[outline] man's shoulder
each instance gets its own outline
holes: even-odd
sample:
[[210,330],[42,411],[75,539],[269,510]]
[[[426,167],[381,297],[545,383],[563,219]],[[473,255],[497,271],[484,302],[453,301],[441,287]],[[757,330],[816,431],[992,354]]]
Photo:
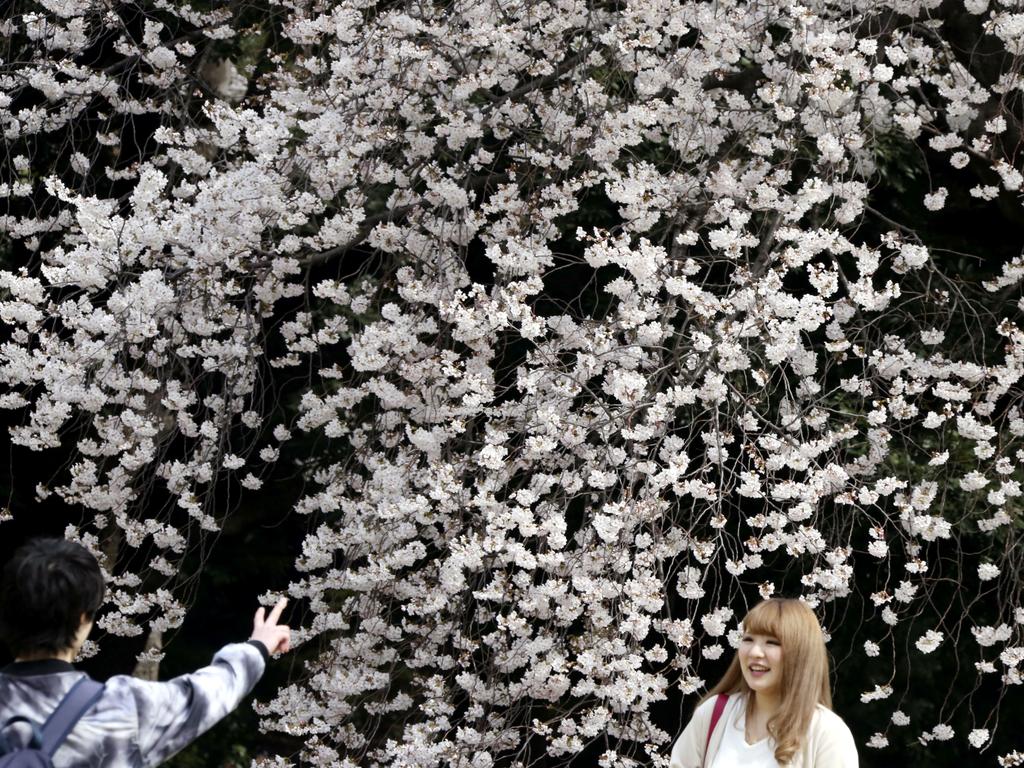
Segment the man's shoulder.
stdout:
[[13,673],[4,668],[0,673],[0,711],[6,705],[23,700],[37,700],[46,702],[53,698],[62,696],[73,687],[75,683],[84,677],[85,673],[74,670],[49,673],[29,674]]

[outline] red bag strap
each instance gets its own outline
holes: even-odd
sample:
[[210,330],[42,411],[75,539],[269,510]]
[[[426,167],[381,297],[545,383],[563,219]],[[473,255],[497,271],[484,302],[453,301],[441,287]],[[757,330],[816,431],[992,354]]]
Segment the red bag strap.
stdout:
[[717,695],[707,736],[705,747],[705,759],[712,735],[723,713],[729,697],[727,694],[722,693]]

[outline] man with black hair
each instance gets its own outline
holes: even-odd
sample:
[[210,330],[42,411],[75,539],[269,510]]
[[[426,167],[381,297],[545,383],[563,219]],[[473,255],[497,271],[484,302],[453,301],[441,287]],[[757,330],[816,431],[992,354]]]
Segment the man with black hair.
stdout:
[[[96,703],[89,707],[52,758],[55,768],[146,768],[157,765],[178,752],[238,706],[260,678],[270,654],[289,650],[290,628],[278,623],[286,602],[283,598],[265,618],[263,608],[257,609],[250,641],[228,645],[217,652],[209,666],[166,682],[149,682],[123,675],[109,679]],[[0,670],[0,726],[13,717],[24,717],[41,725],[85,674],[71,666],[91,629],[105,590],[102,572],[94,556],[80,544],[58,539],[34,539],[20,548],[4,568],[0,592],[0,638],[16,656],[15,662]],[[12,725],[3,735],[14,741],[20,728],[23,740],[29,738],[21,724]]]

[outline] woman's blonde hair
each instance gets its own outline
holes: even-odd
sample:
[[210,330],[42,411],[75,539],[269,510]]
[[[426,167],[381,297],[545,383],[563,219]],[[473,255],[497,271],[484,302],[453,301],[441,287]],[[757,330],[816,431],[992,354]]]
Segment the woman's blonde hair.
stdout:
[[[787,764],[798,750],[808,730],[817,704],[831,708],[828,658],[820,625],[813,611],[799,599],[771,598],[753,607],[742,620],[743,632],[773,636],[781,642],[782,655],[781,707],[767,723],[768,730],[775,742],[775,759],[781,765]],[[738,652],[720,681],[701,701],[709,699],[719,694],[751,693],[742,674]],[[747,696],[748,716],[754,697]]]

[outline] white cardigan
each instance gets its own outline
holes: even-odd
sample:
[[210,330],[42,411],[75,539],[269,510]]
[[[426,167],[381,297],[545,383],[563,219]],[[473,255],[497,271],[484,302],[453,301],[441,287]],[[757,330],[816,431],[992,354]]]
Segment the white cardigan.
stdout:
[[[855,742],[849,729],[840,717],[830,710],[819,704],[800,748],[786,768],[858,768],[858,759]],[[721,743],[726,721],[739,715],[739,708],[745,706],[745,696],[741,694],[731,694],[708,746],[707,759],[705,763],[705,746],[715,701],[714,697],[702,703],[696,710],[689,723],[676,741],[671,752],[670,768],[703,768],[710,765]]]

